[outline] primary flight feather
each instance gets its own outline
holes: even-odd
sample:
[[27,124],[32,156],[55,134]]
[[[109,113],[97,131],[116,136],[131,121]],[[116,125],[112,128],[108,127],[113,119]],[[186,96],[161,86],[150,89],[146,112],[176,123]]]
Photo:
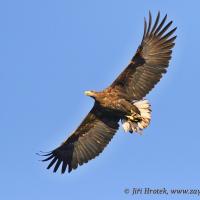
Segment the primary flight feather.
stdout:
[[86,91],[85,94],[91,97],[95,100],[94,106],[79,126],[59,147],[48,153],[42,155],[47,157],[42,161],[50,161],[47,169],[53,167],[53,171],[56,172],[61,165],[61,172],[64,173],[67,168],[69,172],[99,155],[110,141],[118,129],[119,127],[119,123],[121,120],[123,128],[127,132],[140,132],[149,125],[151,118],[151,110],[149,102],[143,99],[159,81],[169,65],[169,60],[171,59],[172,49],[175,44],[174,42],[176,38],[174,35],[176,28],[169,30],[172,24],[172,20],[166,24],[167,14],[160,22],[160,12],[159,12],[153,25],[151,13],[149,11],[149,16],[148,25],[145,18],[144,25],[144,31],[142,41],[135,54],[126,68],[109,87],[99,92],[93,91]]

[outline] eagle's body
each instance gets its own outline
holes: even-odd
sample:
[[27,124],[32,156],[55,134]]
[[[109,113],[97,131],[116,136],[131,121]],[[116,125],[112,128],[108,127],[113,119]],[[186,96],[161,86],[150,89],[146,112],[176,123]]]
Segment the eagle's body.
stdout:
[[159,12],[153,26],[150,12],[148,26],[145,19],[143,39],[137,51],[126,68],[109,87],[99,92],[91,91],[86,91],[85,94],[95,99],[94,106],[79,126],[60,146],[44,156],[49,156],[42,161],[52,160],[51,161],[47,168],[50,169],[55,163],[54,172],[56,172],[62,162],[62,167],[61,171],[63,174],[68,166],[68,172],[74,169],[99,155],[112,138],[118,129],[120,120],[125,131],[128,132],[140,132],[149,125],[151,118],[151,110],[149,102],[143,99],[161,78],[163,73],[166,73],[166,69],[168,66],[176,36],[171,37],[177,28],[175,28],[166,33],[166,32],[173,22],[171,21],[164,26],[167,16],[165,16],[159,24],[160,14]]
[[116,87],[110,87],[100,92],[90,91],[86,91],[85,94],[94,98],[97,104],[107,111],[114,111],[113,115],[114,114],[119,116],[122,117],[126,114],[131,114],[131,109],[136,109],[134,110],[138,112],[139,115],[139,110],[133,105],[131,100],[128,99],[128,95],[127,97],[124,93],[120,93],[118,88]]

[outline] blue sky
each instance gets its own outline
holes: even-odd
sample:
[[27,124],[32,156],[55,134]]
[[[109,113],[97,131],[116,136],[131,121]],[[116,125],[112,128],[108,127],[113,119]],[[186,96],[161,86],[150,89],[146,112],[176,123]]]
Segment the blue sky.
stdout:
[[[164,188],[170,189],[175,188],[200,188],[200,173],[199,150],[200,132],[198,126],[200,122],[199,106],[200,98],[199,90],[200,82],[199,76],[200,70],[198,61],[200,37],[199,10],[200,5],[198,1],[147,1],[143,0],[137,1],[129,0],[121,1],[107,0],[97,1],[87,0],[83,1],[21,0],[0,1],[0,56],[0,89],[1,93],[0,104],[1,161],[0,170],[0,199],[8,200],[73,199],[181,199],[197,199],[196,195],[184,196],[158,196],[142,195],[136,196],[124,193],[124,189],[137,187]],[[153,113],[152,123],[142,136],[126,134],[120,129],[109,145],[99,157],[69,174],[62,175],[58,173],[54,174],[50,171],[45,169],[47,163],[38,162],[39,157],[34,154],[40,150],[47,151],[51,150],[61,143],[77,126],[93,105],[93,100],[83,95],[84,90],[101,90],[111,83],[114,78],[121,72],[130,60],[141,40],[143,29],[143,20],[150,9],[154,17],[159,9],[163,17],[166,12],[170,20],[174,20],[174,26],[178,27],[176,44],[168,72],[154,90],[147,97],[152,105]]]

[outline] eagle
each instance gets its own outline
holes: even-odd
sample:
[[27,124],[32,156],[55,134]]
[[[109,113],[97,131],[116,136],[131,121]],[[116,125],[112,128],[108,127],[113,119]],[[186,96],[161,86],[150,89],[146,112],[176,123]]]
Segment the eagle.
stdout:
[[45,156],[42,161],[49,161],[48,169],[53,168],[53,172],[56,172],[61,165],[61,173],[65,173],[66,169],[70,172],[80,166],[99,155],[109,143],[117,131],[121,122],[123,128],[125,132],[136,133],[141,133],[144,128],[148,127],[151,119],[151,107],[149,102],[144,98],[155,86],[166,72],[171,58],[172,50],[175,44],[176,35],[174,33],[177,27],[171,28],[173,21],[166,22],[167,16],[166,14],[160,21],[160,13],[159,11],[153,24],[152,23],[152,16],[150,10],[149,13],[148,22],[144,17],[144,31],[142,40],[135,54],[132,58],[128,65],[120,75],[114,80],[110,86],[103,90],[98,92],[93,90],[85,92],[85,95],[92,97],[94,99],[94,103],[93,107],[78,127],[62,144],[52,151],[39,154]]

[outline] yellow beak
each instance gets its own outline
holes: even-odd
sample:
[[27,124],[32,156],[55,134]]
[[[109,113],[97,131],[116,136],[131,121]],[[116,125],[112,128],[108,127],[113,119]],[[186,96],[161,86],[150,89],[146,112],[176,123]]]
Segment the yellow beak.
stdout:
[[87,96],[93,96],[95,94],[91,91],[86,91],[83,93]]

